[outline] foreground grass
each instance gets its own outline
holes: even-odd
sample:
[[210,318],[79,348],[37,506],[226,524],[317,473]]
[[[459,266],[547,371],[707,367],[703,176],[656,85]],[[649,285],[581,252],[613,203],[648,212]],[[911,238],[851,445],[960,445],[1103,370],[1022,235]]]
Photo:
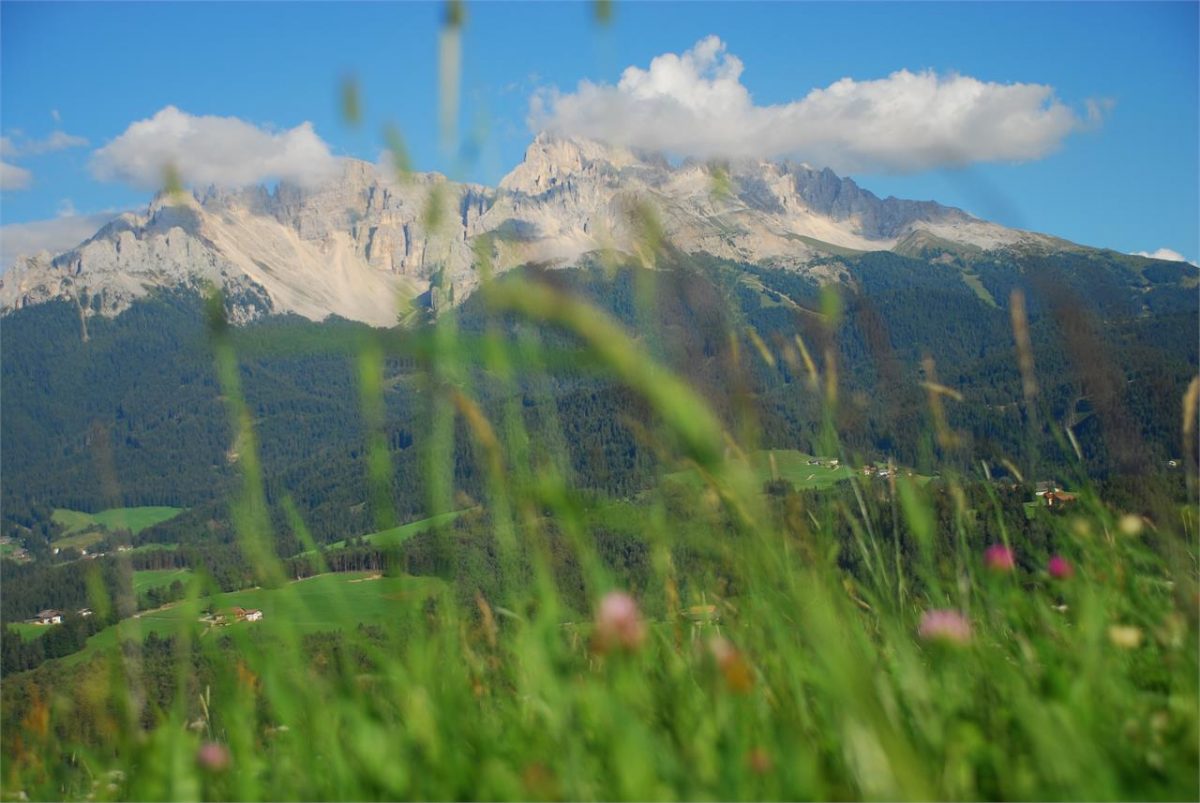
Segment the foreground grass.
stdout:
[[[432,345],[429,466],[431,510],[450,510],[455,415],[461,418],[486,472],[481,524],[468,530],[464,517],[431,530],[434,578],[328,575],[287,583],[272,552],[266,493],[231,342],[214,326],[218,369],[240,450],[244,487],[231,504],[240,547],[271,587],[214,595],[198,575],[183,602],[124,621],[92,637],[84,652],[5,682],[6,721],[3,793],[39,799],[882,799],[1195,799],[1200,796],[1196,536],[1194,523],[1121,517],[1083,486],[1072,514],[1048,518],[1043,541],[1015,543],[989,483],[990,503],[969,507],[962,477],[931,483],[902,473],[883,483],[809,465],[805,455],[743,448],[692,388],[660,366],[611,320],[544,285],[481,289],[496,309],[565,328],[656,414],[653,442],[669,479],[637,500],[603,500],[567,489],[552,460],[531,457],[519,410],[502,411],[493,423],[475,401],[454,344],[453,316],[438,321]],[[382,355],[364,351],[359,366],[367,427],[380,427]],[[260,608],[265,619],[216,629],[199,621],[205,609]],[[763,482],[778,478],[833,494],[764,493]],[[510,376],[499,339],[482,365],[494,377]],[[390,483],[385,449],[369,456],[372,482]],[[635,582],[619,568],[641,549],[647,574]],[[823,454],[840,454],[830,415]],[[824,387],[813,366],[811,388]]]
[[[967,637],[921,638],[921,612],[944,601],[913,597],[895,607],[863,588],[829,584],[837,569],[783,558],[803,543],[755,544],[778,570],[753,559],[755,586],[734,600],[714,594],[720,622],[697,626],[661,590],[640,596],[646,636],[602,649],[593,622],[562,622],[550,608],[501,613],[481,601],[482,617],[470,615],[427,580],[327,574],[288,585],[201,598],[147,614],[100,633],[74,661],[87,662],[90,677],[137,678],[131,654],[117,649],[119,635],[136,644],[151,632],[190,638],[188,652],[205,653],[231,638],[235,670],[212,677],[204,705],[182,698],[142,740],[122,739],[119,749],[82,750],[76,760],[96,778],[115,768],[123,773],[104,797],[294,797],[372,799],[955,798],[1192,799],[1196,792],[1197,675],[1194,613],[1170,586],[1185,578],[1153,559],[1142,539],[1100,529],[1068,546],[1075,576],[1055,581],[1043,572],[995,571],[972,559],[968,599],[956,606],[970,624]],[[383,640],[358,643],[366,663],[313,665],[297,648],[300,635],[336,629],[351,633],[359,623],[375,625]],[[25,774],[21,788],[39,797],[73,797],[96,791],[69,781],[64,766]],[[235,605],[263,609],[264,621],[208,630],[195,621],[200,609]],[[47,708],[51,729],[77,710],[65,693]],[[215,739],[229,763],[206,764],[200,748]],[[29,755],[10,756],[28,769]],[[35,733],[24,749],[39,750]],[[200,731],[182,727],[199,717]],[[107,727],[124,728],[118,714]]]

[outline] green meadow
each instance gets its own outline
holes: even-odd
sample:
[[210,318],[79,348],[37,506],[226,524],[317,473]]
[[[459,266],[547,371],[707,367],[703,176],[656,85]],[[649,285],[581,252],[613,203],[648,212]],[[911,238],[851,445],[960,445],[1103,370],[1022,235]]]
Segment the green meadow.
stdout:
[[16,622],[7,626],[18,633],[23,640],[29,640],[37,638],[47,633],[48,627],[27,622]]
[[148,527],[170,520],[182,512],[183,508],[157,506],[117,508],[104,510],[94,514],[62,508],[53,510],[52,521],[64,529],[64,535],[53,542],[53,546],[60,548],[85,549],[103,539],[107,533],[118,531],[128,531],[135,535]]
[[[775,480],[787,480],[798,490],[814,490],[826,488],[850,478],[854,473],[850,467],[838,464],[837,468],[829,465],[830,458],[819,458],[797,450],[781,449],[755,451],[750,460],[754,480],[760,484]],[[693,468],[666,475],[666,481],[683,482],[695,487],[706,484],[703,476]]]
[[[397,546],[412,537],[433,528],[450,524],[466,511],[452,511],[396,527],[364,535],[360,538],[365,542],[378,547],[388,547]],[[327,548],[332,549],[344,548],[347,540],[343,540],[331,543]]]
[[[84,650],[61,660],[68,666],[85,662],[116,647],[122,641],[140,642],[152,632],[163,638],[183,634],[207,638],[214,634],[228,634],[250,628],[267,636],[292,638],[302,634],[329,631],[352,632],[361,625],[383,625],[414,603],[425,598],[440,585],[431,578],[389,577],[366,573],[339,573],[320,575],[287,583],[275,589],[253,589],[196,597],[139,614],[100,631],[89,639]],[[234,607],[262,610],[264,616],[261,622],[240,622],[224,627],[213,627],[200,621],[206,610],[223,611]],[[136,572],[135,588],[140,574],[163,575],[159,572]],[[160,576],[155,578],[161,585],[167,578]]]
[[170,585],[177,580],[186,584],[192,575],[191,569],[143,570],[134,571],[132,585],[135,593],[139,594],[151,589]]

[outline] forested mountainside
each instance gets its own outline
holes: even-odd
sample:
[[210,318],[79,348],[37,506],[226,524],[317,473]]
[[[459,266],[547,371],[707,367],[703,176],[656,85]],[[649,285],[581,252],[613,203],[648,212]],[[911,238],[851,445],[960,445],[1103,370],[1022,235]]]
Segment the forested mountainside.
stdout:
[[[836,362],[836,427],[847,454],[864,461],[890,459],[932,473],[944,465],[976,468],[981,460],[1003,475],[1003,460],[1036,472],[1068,476],[1078,461],[1063,427],[1069,427],[1090,476],[1134,478],[1155,473],[1180,454],[1179,401],[1197,367],[1195,267],[1096,251],[1032,254],[933,249],[920,253],[850,252],[824,257],[831,269],[845,273],[833,307],[811,275],[671,252],[656,271],[591,267],[542,274],[608,311],[704,394],[727,420],[750,408],[756,415],[761,445],[816,451],[825,388],[813,389],[797,348],[797,335],[822,378]],[[173,505],[194,510],[163,528],[201,533],[229,518],[222,501],[234,482],[239,454],[217,383],[203,299],[192,290],[163,290],[112,318],[88,317],[84,338],[78,309],[62,301],[29,306],[0,319],[3,377],[3,503],[10,526],[35,504],[91,510],[121,505]],[[381,343],[386,359],[384,434],[393,465],[392,503],[400,521],[419,516],[427,506],[421,454],[430,413],[422,369],[431,345],[432,325],[386,331],[334,318],[318,324],[295,316],[273,316],[230,330],[273,504],[290,496],[321,541],[371,531],[366,485],[365,431],[355,361],[365,343]],[[523,374],[520,403],[531,429],[568,449],[572,485],[628,496],[653,481],[653,448],[639,433],[631,395],[590,373],[570,337],[492,319],[483,296],[473,296],[452,315],[461,341],[482,349],[489,326],[553,343],[561,363]],[[1025,401],[1009,305],[1014,290],[1024,295],[1038,391],[1031,405]],[[467,496],[479,495],[475,452],[459,437],[454,484]],[[962,394],[942,401],[949,439],[930,436],[929,382]],[[476,369],[476,390],[491,410],[505,401],[500,384]]]

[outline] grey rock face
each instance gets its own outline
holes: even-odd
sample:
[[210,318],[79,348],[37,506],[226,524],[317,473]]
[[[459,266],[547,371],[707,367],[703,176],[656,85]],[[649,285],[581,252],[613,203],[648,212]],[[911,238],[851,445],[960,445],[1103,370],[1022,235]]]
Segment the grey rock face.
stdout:
[[317,320],[333,314],[378,325],[392,325],[412,300],[437,288],[437,297],[462,301],[479,282],[475,262],[484,255],[498,272],[527,262],[569,267],[588,254],[607,251],[650,259],[660,232],[678,250],[806,271],[825,244],[859,250],[888,250],[922,231],[939,241],[991,248],[1057,243],[1053,238],[999,227],[937,203],[882,199],[831,172],[801,165],[758,162],[672,164],[667,158],[585,140],[565,139],[541,134],[530,144],[523,161],[494,188],[453,182],[437,174],[390,175],[372,164],[345,158],[340,176],[312,189],[281,183],[275,188],[205,189],[177,197],[157,196],[143,214],[124,213],[71,251],[22,258],[0,278],[0,308],[6,311],[55,298],[86,299],[85,314],[117,314],[156,287],[215,285],[256,300],[241,313],[245,319],[267,312],[292,312]]

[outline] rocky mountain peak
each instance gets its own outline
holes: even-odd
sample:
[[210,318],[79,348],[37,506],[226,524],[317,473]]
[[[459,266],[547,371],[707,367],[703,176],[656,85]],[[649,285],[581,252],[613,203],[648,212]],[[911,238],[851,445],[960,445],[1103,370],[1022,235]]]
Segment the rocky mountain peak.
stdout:
[[546,132],[537,135],[527,149],[522,163],[501,180],[499,187],[503,191],[523,193],[532,196],[540,195],[559,186],[569,178],[597,179],[605,175],[616,175],[624,168],[636,167],[655,168],[659,165],[630,149],[583,138],[562,136]]
[[988,223],[937,203],[882,199],[831,171],[793,163],[746,160],[724,163],[690,160],[672,163],[667,156],[542,132],[530,144],[521,163],[495,189],[451,181],[436,173],[413,174],[402,179],[369,162],[342,158],[336,176],[308,188],[283,182],[272,187],[216,188],[155,196],[143,214],[124,213],[70,252],[22,259],[0,278],[0,308],[8,310],[54,298],[82,299],[81,312],[115,314],[157,287],[208,281],[258,298],[258,312],[292,312],[319,320],[330,313],[385,326],[394,323],[401,299],[425,293],[460,299],[479,281],[474,266],[477,244],[488,246],[495,270],[531,263],[568,266],[597,251],[643,253],[637,214],[653,213],[675,249],[788,269],[827,271],[830,254],[902,247],[917,232],[936,242],[994,248],[1033,243],[1062,245],[1061,241]]

